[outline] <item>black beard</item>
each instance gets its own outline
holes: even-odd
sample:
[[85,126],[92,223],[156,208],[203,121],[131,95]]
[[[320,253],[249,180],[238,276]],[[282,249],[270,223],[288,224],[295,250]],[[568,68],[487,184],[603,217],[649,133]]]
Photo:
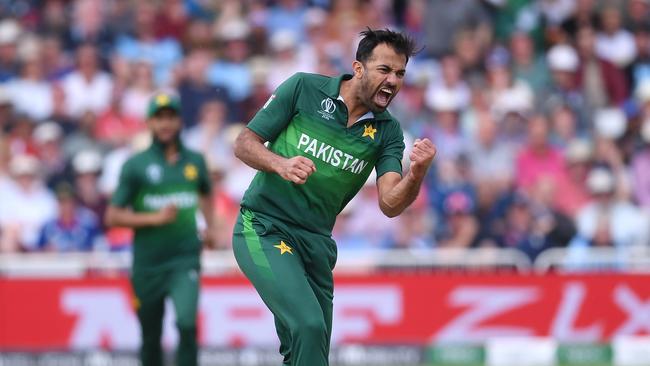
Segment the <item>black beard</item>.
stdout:
[[177,145],[179,144],[180,140],[180,133],[179,131],[174,138],[167,142],[164,142],[159,139],[156,135],[153,135],[153,141],[164,149],[165,149],[170,146]]
[[373,102],[373,98],[377,91],[373,91],[365,79],[362,79],[360,94],[360,98],[363,105],[369,109],[372,113],[376,114],[384,112],[386,108],[379,107]]

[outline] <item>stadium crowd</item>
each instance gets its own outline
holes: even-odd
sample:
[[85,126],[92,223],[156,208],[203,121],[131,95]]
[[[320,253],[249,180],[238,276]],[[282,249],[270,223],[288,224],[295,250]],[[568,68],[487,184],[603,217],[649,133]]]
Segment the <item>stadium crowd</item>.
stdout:
[[129,250],[131,234],[127,229],[106,229],[101,222],[108,198],[116,186],[120,167],[130,154],[148,145],[149,138],[144,118],[149,96],[157,89],[174,89],[182,98],[183,143],[206,154],[214,184],[219,249],[228,249],[240,199],[254,172],[231,155],[233,138],[282,81],[298,70],[333,75],[349,72],[359,32],[366,27],[407,30],[424,48],[408,65],[404,85],[389,109],[402,122],[407,140],[427,136],[438,146],[438,153],[423,191],[414,205],[398,218],[388,219],[378,210],[373,177],[339,217],[334,234],[342,251],[361,248],[516,247],[533,259],[545,248],[607,246],[626,249],[650,243],[650,1],[546,0],[242,0],[13,0],[0,2],[0,252]]

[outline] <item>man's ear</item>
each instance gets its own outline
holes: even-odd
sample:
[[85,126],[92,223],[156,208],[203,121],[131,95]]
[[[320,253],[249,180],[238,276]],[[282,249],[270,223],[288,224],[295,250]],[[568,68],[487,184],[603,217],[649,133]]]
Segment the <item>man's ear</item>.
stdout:
[[356,60],[355,60],[352,65],[353,67],[354,77],[357,78],[361,78],[365,70],[364,66],[360,61]]

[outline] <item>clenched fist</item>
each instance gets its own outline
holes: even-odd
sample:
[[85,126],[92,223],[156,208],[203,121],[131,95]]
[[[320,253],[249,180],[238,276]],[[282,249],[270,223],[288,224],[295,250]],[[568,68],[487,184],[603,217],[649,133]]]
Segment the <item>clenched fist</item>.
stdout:
[[409,157],[411,162],[409,174],[418,179],[422,179],[425,175],[436,153],[436,148],[429,139],[425,138],[426,139],[416,139]]
[[277,173],[284,179],[297,184],[304,184],[309,176],[316,171],[316,167],[313,161],[303,156],[298,156],[283,160],[281,164],[276,169]]

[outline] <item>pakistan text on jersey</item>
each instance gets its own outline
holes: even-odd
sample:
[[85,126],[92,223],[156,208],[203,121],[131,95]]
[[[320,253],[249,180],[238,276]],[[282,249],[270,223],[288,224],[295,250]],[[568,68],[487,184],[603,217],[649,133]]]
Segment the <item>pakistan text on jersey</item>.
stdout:
[[297,144],[297,148],[302,151],[335,167],[350,171],[355,174],[360,174],[365,169],[368,164],[365,160],[359,159],[332,146],[302,133]]
[[180,209],[196,207],[198,201],[197,194],[193,192],[175,192],[177,193],[159,194],[145,194],[143,199],[144,205],[147,209],[158,210],[170,205],[173,205]]

